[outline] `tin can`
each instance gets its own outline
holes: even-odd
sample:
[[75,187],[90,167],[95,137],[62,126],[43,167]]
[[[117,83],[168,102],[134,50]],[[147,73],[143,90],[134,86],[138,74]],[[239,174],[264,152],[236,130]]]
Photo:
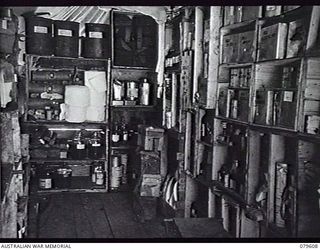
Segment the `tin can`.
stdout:
[[67,57],[71,57],[75,58],[78,57],[79,53],[79,23],[75,22],[65,21],[60,21],[56,20],[55,22],[54,20],[54,34],[55,46],[54,55],[56,56]]
[[26,51],[28,54],[43,55],[47,55],[49,56],[53,54],[54,50],[54,43],[52,27],[53,21],[50,19],[34,16],[26,18]]
[[86,37],[81,41],[83,41],[82,46],[83,44],[82,51],[82,56],[86,58],[106,58],[111,57],[111,38],[110,25],[102,24],[90,23],[86,23],[85,25],[85,29]]

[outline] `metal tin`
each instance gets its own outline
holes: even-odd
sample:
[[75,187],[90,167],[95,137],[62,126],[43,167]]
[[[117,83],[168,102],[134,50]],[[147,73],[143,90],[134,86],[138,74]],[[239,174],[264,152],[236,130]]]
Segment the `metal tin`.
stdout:
[[83,41],[82,45],[82,56],[88,58],[107,58],[111,57],[111,52],[110,25],[103,24],[87,23],[85,25],[85,29],[86,37],[81,41]]
[[55,47],[54,54],[55,56],[68,57],[74,57],[74,58],[78,57],[79,53],[79,23],[75,22],[65,21],[54,21],[54,33]]
[[50,19],[48,19],[41,17],[34,16],[26,18],[26,51],[28,54],[45,55],[52,55],[54,50],[54,42],[52,28],[53,21]]

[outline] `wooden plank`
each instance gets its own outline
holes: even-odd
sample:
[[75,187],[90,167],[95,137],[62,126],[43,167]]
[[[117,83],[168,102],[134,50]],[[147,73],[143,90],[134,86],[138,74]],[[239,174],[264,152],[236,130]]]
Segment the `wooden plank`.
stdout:
[[115,238],[149,238],[147,233],[142,226],[137,220],[136,216],[133,211],[131,202],[126,193],[110,193],[99,196],[100,201],[103,205],[103,209],[108,216],[109,221]]
[[[250,204],[255,204],[255,200],[256,192],[259,183],[260,161],[260,132],[250,131],[249,141],[248,146],[249,147],[248,152],[249,153],[248,157],[248,170],[246,180],[247,178],[247,202]],[[259,224],[251,220],[247,220],[243,212],[242,217],[243,222],[241,229],[241,237],[259,237]]]
[[306,49],[307,51],[315,47],[318,39],[320,18],[320,6],[313,6],[312,9],[312,11],[310,23],[308,35]]
[[274,214],[275,212],[275,180],[276,162],[282,161],[284,160],[285,152],[285,146],[284,137],[272,134],[271,137],[270,154],[269,167],[269,171],[268,175],[269,179],[268,187],[269,185],[268,196],[268,217],[267,219],[269,223],[273,223],[275,218]]
[[209,67],[208,78],[207,101],[207,108],[215,108],[217,94],[218,64],[219,66],[219,54],[220,32],[220,28],[222,24],[221,20],[222,20],[222,6],[210,6],[210,29],[209,52]]
[[93,238],[114,238],[114,235],[112,231],[107,217],[104,210],[104,206],[100,199],[100,194],[96,194],[93,193],[89,194],[79,194],[80,196],[81,201],[87,217],[93,230],[93,234],[94,234]]
[[[74,225],[75,225],[73,217],[73,212],[72,203],[70,198],[70,194],[66,194],[62,193],[63,194],[51,195],[48,201],[49,203],[43,212],[39,214],[39,222],[38,226],[39,234],[39,238],[76,238],[77,234]],[[41,206],[44,206],[44,204],[40,202],[40,212],[41,210]]]
[[231,236],[223,229],[221,222],[215,219],[211,218],[190,218],[186,219],[176,218],[174,220],[177,226],[182,237],[183,238],[227,238]]
[[199,82],[199,78],[202,72],[203,68],[203,30],[204,22],[203,24],[204,16],[204,12],[202,8],[202,7],[197,6],[196,8],[195,6],[195,41],[194,58],[194,62],[193,81],[193,85],[192,102],[196,102],[196,93],[198,92]]
[[73,213],[76,232],[77,238],[93,238],[94,236],[94,232],[89,220],[82,205],[82,201],[79,194],[73,194],[71,197],[72,205],[74,213]]

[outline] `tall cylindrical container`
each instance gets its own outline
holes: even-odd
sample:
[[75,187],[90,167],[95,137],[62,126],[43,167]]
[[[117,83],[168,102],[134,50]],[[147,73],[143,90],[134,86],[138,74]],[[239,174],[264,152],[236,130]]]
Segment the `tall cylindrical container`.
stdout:
[[82,45],[82,56],[86,58],[107,58],[111,57],[111,38],[110,25],[102,24],[90,23],[86,23],[85,25],[85,29],[86,37],[81,41],[83,41]]
[[47,56],[53,55],[54,49],[54,43],[52,27],[53,23],[53,20],[41,17],[34,16],[26,18],[26,51],[28,54],[45,55],[49,55]]
[[67,57],[71,57],[75,58],[79,56],[79,23],[77,22],[65,21],[60,21],[56,20],[55,22],[54,20],[54,32],[55,46],[54,55],[56,56]]
[[150,103],[150,84],[146,78],[144,78],[143,81],[140,86],[140,104],[143,105],[149,105]]

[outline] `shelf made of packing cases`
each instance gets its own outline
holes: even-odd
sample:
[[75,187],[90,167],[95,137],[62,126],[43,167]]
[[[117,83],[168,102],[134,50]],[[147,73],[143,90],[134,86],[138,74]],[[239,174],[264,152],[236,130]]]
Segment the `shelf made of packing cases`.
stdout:
[[101,70],[105,70],[107,69],[107,65],[108,59],[102,59],[80,58],[75,58],[51,56],[46,56],[32,55],[28,54],[30,55],[26,55],[27,60],[29,60],[34,64],[30,64],[34,67],[32,68],[51,69],[61,69],[68,68],[68,69],[76,67],[80,69],[87,70],[94,70],[92,69]]

